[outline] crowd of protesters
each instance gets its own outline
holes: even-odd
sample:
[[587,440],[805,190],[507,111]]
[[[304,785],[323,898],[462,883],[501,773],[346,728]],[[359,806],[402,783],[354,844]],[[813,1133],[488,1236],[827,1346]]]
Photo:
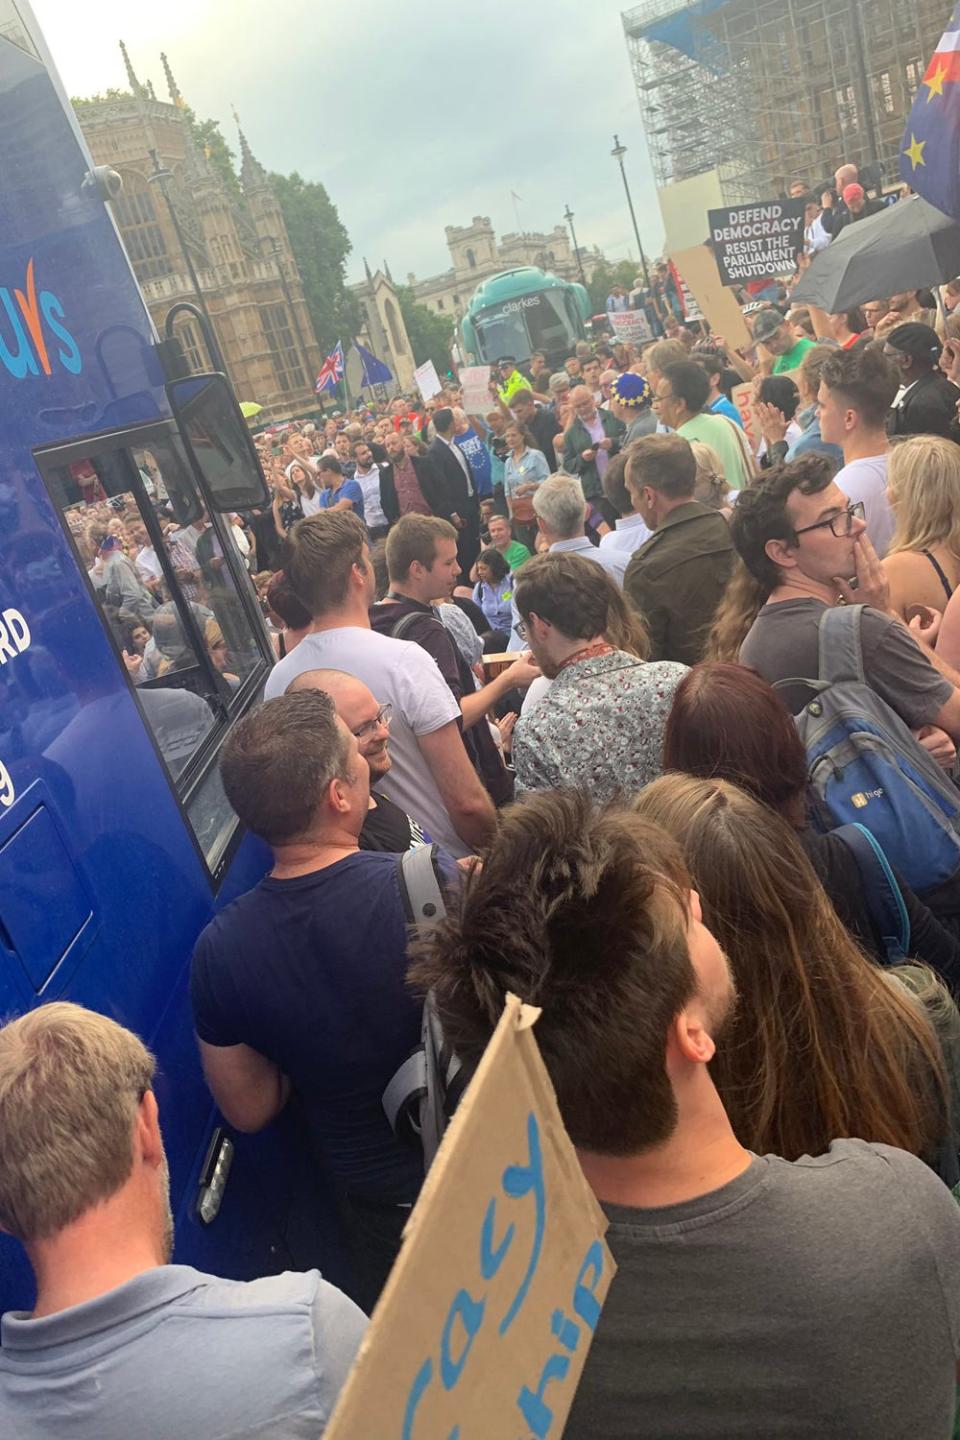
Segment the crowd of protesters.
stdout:
[[[335,1196],[352,1263],[349,1300],[310,1273],[235,1286],[170,1266],[170,1223],[150,1056],[127,1031],[75,1007],[49,1005],[0,1029],[0,1226],[24,1240],[40,1281],[36,1314],[5,1318],[0,1405],[15,1407],[16,1435],[41,1434],[22,1376],[57,1351],[74,1377],[51,1401],[65,1412],[107,1367],[114,1395],[139,1397],[138,1355],[118,1342],[149,1311],[177,1316],[164,1365],[190,1368],[209,1344],[245,1433],[271,1434],[281,1407],[324,1421],[396,1255],[425,1167],[386,1120],[383,1090],[420,1035],[422,996],[431,989],[444,1034],[469,1071],[480,1059],[509,991],[542,1008],[536,1034],[583,1171],[606,1211],[617,1269],[567,1428],[568,1436],[951,1436],[960,1341],[960,963],[960,387],[960,341],[944,297],[917,289],[834,315],[790,304],[790,276],[741,294],[750,340],[735,346],[684,316],[682,296],[662,266],[655,291],[614,289],[608,307],[651,306],[662,335],[641,347],[584,340],[551,371],[543,354],[497,361],[485,414],[468,414],[454,378],[427,404],[403,395],[256,437],[272,503],[234,519],[229,532],[260,595],[277,653],[262,705],[235,723],[223,752],[222,784],[241,821],[273,849],[270,876],[220,911],[198,940],[189,983],[204,1069],[219,1110],[239,1131],[263,1130],[296,1095]],[[163,666],[161,600],[142,528],[88,495],[82,539],[92,578],[126,626],[131,677]],[[829,766],[864,764],[854,825],[840,822],[810,747],[831,685],[856,721]],[[447,918],[411,942],[396,857],[429,844]],[[169,528],[170,547],[192,540],[198,626],[228,676],[239,667],[217,610],[213,546]],[[847,166],[808,210],[808,254],[874,208]],[[53,1084],[64,1122],[46,1134],[31,1097]],[[83,1106],[98,1116],[88,1155],[64,1144]],[[71,1434],[135,1433],[119,1399],[119,1419]],[[95,1324],[115,1335],[96,1351],[71,1307]],[[837,635],[844,663],[823,667]]]

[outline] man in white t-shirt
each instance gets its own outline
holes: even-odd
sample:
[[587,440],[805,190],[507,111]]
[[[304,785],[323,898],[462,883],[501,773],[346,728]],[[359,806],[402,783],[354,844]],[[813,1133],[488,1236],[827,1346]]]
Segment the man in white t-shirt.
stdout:
[[842,447],[845,464],[835,477],[837,484],[851,502],[862,502],[869,539],[881,560],[886,555],[896,525],[887,494],[888,416],[899,387],[898,375],[889,360],[876,348],[835,351],[823,364],[818,400],[821,434],[824,441]]
[[434,839],[458,857],[473,853],[486,843],[494,829],[494,808],[468,757],[462,738],[460,710],[433,659],[418,645],[375,633],[370,627],[368,611],[375,598],[375,584],[365,526],[351,511],[328,511],[296,523],[289,532],[286,573],[294,589],[313,614],[313,628],[287,657],[277,664],[266,682],[265,699],[283,694],[296,676],[313,669],[340,669],[365,683],[381,705],[392,706],[391,747],[393,766],[381,785],[388,798],[419,819]]

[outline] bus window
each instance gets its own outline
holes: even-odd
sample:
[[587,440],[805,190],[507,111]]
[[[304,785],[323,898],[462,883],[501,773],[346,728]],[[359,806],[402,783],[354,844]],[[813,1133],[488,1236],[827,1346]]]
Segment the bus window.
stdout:
[[221,513],[269,505],[270,501],[253,442],[230,388],[222,376],[213,375],[187,378],[169,383],[167,391],[195,463],[204,478],[216,510]]
[[229,525],[207,512],[196,489],[178,432],[170,424],[36,457],[122,664],[211,871],[218,865],[237,826],[220,784],[215,762],[219,735],[258,689],[270,661],[250,582],[235,551]]
[[543,350],[546,354],[562,353],[573,350],[577,333],[570,323],[567,312],[567,292],[560,290],[543,292],[538,298],[539,304],[525,308],[524,315],[530,336],[532,350]]
[[[198,630],[202,632],[209,611],[199,605],[192,607],[192,624],[186,619],[184,598],[170,585],[155,545],[150,542],[146,511],[130,483],[129,458],[125,451],[115,450],[104,455],[83,456],[48,472],[48,485],[88,578],[96,601],[131,682],[138,692],[142,710],[173,780],[178,779],[215,725],[219,702],[218,690],[199,654]],[[77,488],[85,498],[76,499]]]
[[524,324],[523,313],[519,305],[512,302],[506,306],[501,306],[476,315],[474,322],[483,360],[487,363],[495,362],[501,355],[513,355],[524,359],[529,355],[531,348]]

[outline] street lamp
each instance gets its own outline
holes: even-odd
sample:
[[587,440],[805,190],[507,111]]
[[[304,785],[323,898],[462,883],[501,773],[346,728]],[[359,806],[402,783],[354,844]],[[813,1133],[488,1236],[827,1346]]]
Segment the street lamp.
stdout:
[[582,284],[586,287],[587,283],[582,260],[576,238],[573,222],[574,218],[574,214],[567,203],[564,215],[569,227],[572,239],[574,251]]
[[270,256],[275,262],[286,304],[298,342],[303,370],[305,384],[309,384],[310,368],[305,340],[288,284],[283,261],[283,249],[276,236],[264,236],[264,240],[270,244]]
[[186,240],[167,184],[173,177],[172,172],[160,164],[157,149],[151,149],[149,153],[155,169],[147,178],[149,183],[158,184],[165,201],[201,312],[206,323],[205,336],[211,360],[216,368],[227,374],[226,366]]
[[611,152],[612,156],[618,160],[630,213],[646,286],[648,291],[652,288],[645,254],[641,240],[625,170],[623,158],[626,153],[626,147],[621,144],[619,137],[615,133],[614,137],[614,147]]

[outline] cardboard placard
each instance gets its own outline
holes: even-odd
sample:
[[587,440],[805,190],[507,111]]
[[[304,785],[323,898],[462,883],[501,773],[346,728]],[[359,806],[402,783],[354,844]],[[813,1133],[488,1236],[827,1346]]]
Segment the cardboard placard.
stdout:
[[685,320],[690,321],[700,321],[705,318],[694,295],[672,260],[668,264],[683,307]]
[[685,279],[714,335],[722,336],[728,346],[734,349],[748,348],[753,345],[752,337],[735,298],[724,285],[718,271],[716,261],[708,246],[701,244],[690,249],[673,253],[669,258]]
[[762,437],[757,426],[754,410],[754,402],[755,398],[752,381],[747,381],[734,387],[731,392],[732,400],[740,415],[743,422],[743,427],[753,453],[756,454]]
[[432,360],[429,360],[414,370],[414,379],[423,400],[426,401],[440,393],[443,388]]
[[607,311],[606,318],[614,333],[614,339],[616,343],[639,345],[649,342],[653,337],[649,322],[644,311],[640,310]]
[[486,365],[464,367],[459,370],[459,379],[463,393],[463,408],[467,414],[484,416],[494,403],[489,390],[491,367]]
[[710,232],[719,271],[724,285],[739,285],[749,281],[789,274],[795,270],[797,253],[802,252],[805,200],[801,198],[792,200],[775,200],[758,204],[708,210]]
[[406,1229],[402,1248],[326,1432],[327,1440],[483,1440],[535,1436],[550,1440],[561,1435],[615,1265],[604,1241],[606,1219],[585,1180],[562,1122],[532,1029],[540,1012],[508,995],[504,1013],[442,1143]]

